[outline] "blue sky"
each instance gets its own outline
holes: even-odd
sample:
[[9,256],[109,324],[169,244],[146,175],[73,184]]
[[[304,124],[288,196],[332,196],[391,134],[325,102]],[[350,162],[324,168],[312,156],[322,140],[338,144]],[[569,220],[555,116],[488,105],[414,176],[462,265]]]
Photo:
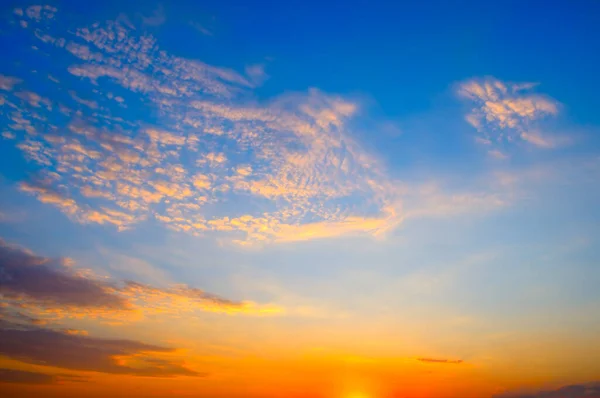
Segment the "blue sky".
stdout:
[[[599,2],[434,2],[410,3],[326,2],[109,2],[85,5],[66,1],[41,5],[15,1],[0,8],[0,43],[4,56],[0,71],[0,241],[3,298],[2,325],[35,319],[28,332],[55,336],[81,329],[95,345],[116,337],[152,344],[153,353],[172,346],[190,355],[159,372],[133,343],[114,355],[127,357],[126,361],[84,369],[57,360],[46,369],[30,367],[57,354],[0,352],[1,368],[44,374],[52,377],[7,372],[5,376],[57,380],[65,369],[78,377],[88,371],[119,373],[126,362],[134,379],[145,371],[165,377],[179,376],[186,387],[232,397],[231,379],[257,386],[256,396],[278,396],[248,376],[247,357],[281,361],[281,366],[319,351],[319,367],[356,357],[376,364],[378,371],[359,373],[391,397],[399,390],[390,374],[396,365],[419,376],[422,363],[450,368],[416,383],[411,396],[481,396],[598,380],[600,352],[593,345],[600,327],[599,306],[600,144],[599,81]],[[226,382],[210,387],[196,386],[193,376],[207,372]],[[306,396],[331,396],[315,387],[307,388]],[[98,376],[98,394],[113,383]],[[337,383],[334,396],[348,396]],[[202,362],[209,353],[219,366]],[[316,367],[301,361],[300,369]]]

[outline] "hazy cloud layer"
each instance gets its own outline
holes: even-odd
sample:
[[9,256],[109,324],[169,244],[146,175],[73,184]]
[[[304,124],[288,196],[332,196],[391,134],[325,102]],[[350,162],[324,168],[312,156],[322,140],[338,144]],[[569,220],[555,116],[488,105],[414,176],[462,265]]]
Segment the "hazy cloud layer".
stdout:
[[85,377],[73,375],[61,374],[50,374],[12,369],[0,369],[0,383],[7,383],[30,384],[38,385],[55,384],[61,384],[65,382],[82,382],[87,381]]
[[586,384],[565,386],[555,390],[549,390],[526,393],[507,393],[499,395],[495,395],[494,398],[600,398],[600,381]]

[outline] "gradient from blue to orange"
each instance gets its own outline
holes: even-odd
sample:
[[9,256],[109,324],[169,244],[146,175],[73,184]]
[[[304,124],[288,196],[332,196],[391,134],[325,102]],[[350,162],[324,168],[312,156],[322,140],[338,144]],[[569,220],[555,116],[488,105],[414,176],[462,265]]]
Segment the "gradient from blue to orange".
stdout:
[[599,126],[600,2],[377,2],[356,2],[199,2],[5,3],[0,7],[0,124],[0,390],[4,396],[73,397],[77,396],[318,397],[584,397],[600,397],[600,239],[600,151]]

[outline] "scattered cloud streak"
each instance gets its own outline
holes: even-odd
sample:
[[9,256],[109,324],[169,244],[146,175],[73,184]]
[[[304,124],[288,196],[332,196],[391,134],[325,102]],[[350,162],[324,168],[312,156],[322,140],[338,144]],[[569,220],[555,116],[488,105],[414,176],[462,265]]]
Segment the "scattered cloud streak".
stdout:
[[209,29],[203,25],[198,22],[194,21],[192,22],[190,22],[190,27],[191,25],[194,29],[207,36],[213,36],[213,32]]
[[465,362],[462,360],[439,359],[433,358],[418,358],[417,360],[420,362],[436,364],[461,364]]

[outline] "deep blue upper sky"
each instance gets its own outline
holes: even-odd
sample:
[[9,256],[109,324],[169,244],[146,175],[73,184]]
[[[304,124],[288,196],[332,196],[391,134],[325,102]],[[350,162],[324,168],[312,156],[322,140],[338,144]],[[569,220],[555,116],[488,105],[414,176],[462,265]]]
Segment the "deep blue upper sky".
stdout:
[[[600,22],[600,3],[592,0],[573,2],[521,1],[452,1],[405,2],[381,1],[252,1],[163,2],[162,7],[171,25],[169,30],[156,28],[157,37],[168,42],[173,51],[189,57],[200,56],[209,63],[241,68],[240,60],[259,62],[272,58],[267,67],[271,80],[257,92],[264,97],[289,90],[301,90],[315,86],[327,91],[340,93],[365,92],[376,100],[388,117],[402,117],[430,108],[433,94],[445,91],[449,83],[474,76],[491,75],[504,80],[543,82],[545,92],[573,106],[570,117],[582,122],[598,121],[598,99],[594,88],[600,84],[600,78],[596,72],[600,59]],[[142,1],[123,3],[114,1],[92,4],[64,1],[73,9],[98,18],[127,10],[149,14],[156,8],[156,4]],[[211,31],[214,36],[190,37],[189,20],[196,21]]]

